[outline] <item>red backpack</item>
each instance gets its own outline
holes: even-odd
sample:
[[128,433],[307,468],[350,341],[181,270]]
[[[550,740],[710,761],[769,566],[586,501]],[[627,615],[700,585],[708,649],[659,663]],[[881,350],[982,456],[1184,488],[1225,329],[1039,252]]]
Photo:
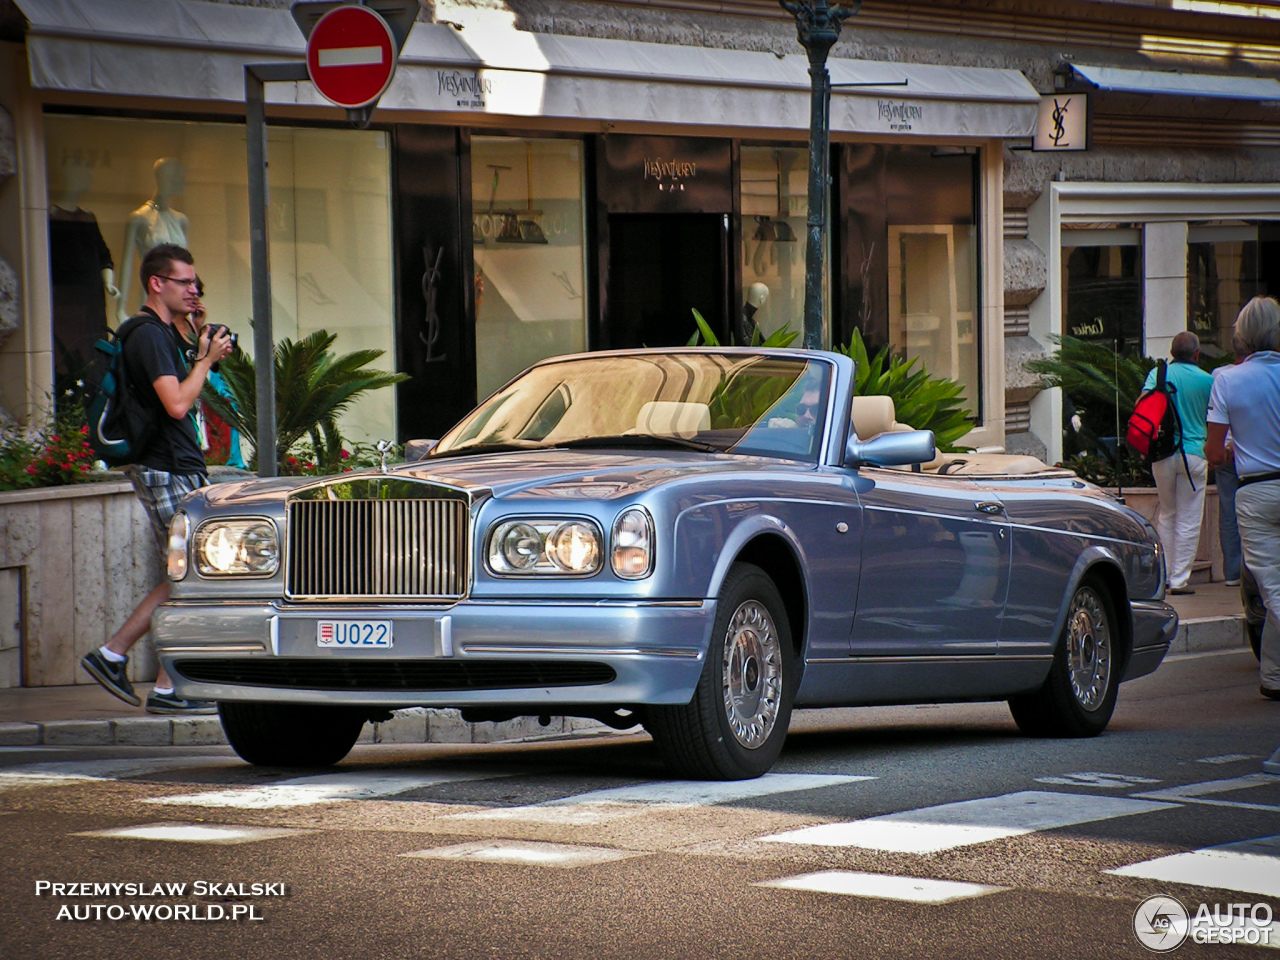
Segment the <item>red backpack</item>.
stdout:
[[[1181,425],[1173,398],[1177,387],[1167,382],[1165,361],[1161,358],[1158,362],[1156,381],[1152,389],[1139,397],[1127,426],[1126,443],[1146,466],[1174,455],[1181,450]],[[1186,456],[1183,450],[1183,460],[1186,465]]]

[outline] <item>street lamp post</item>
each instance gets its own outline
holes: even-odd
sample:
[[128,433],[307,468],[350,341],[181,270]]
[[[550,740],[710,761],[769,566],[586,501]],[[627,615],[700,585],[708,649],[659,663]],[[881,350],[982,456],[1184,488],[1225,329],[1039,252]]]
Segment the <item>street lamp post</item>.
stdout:
[[798,38],[808,55],[811,86],[807,236],[803,344],[806,349],[821,349],[823,345],[823,285],[826,223],[829,189],[830,95],[831,85],[826,63],[830,49],[839,38],[843,20],[859,11],[861,0],[855,0],[851,6],[834,5],[824,0],[780,0],[781,6],[796,18]]

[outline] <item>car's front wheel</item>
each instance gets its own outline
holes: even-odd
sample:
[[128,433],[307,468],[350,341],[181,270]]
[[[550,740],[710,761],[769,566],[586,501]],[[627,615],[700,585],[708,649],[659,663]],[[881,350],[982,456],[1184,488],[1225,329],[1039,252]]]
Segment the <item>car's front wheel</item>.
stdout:
[[365,712],[350,708],[324,705],[230,701],[219,701],[218,706],[219,716],[229,744],[242,759],[254,765],[297,767],[325,767],[337,763],[347,755],[359,736],[365,720]]
[[1040,689],[1033,693],[1011,698],[1008,703],[1014,720],[1025,735],[1042,737],[1089,737],[1098,735],[1107,727],[1115,707],[1122,663],[1110,594],[1100,581],[1088,580],[1078,587],[1072,597],[1063,629],[1048,677]]
[[681,774],[694,779],[735,780],[759,777],[770,769],[780,753],[788,729],[797,678],[791,633],[782,599],[774,583],[759,567],[738,563],[730,570],[717,601],[717,613],[704,669],[692,700],[684,706],[648,708],[645,724],[666,763]]

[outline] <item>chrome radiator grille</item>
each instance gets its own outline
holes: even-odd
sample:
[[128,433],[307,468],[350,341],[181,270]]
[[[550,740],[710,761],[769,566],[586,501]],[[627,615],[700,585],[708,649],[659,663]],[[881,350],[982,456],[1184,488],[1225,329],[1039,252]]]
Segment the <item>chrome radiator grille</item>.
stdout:
[[466,590],[468,567],[468,509],[466,501],[451,499],[296,500],[288,504],[287,595],[292,599],[365,598],[391,600],[448,600],[461,598]]

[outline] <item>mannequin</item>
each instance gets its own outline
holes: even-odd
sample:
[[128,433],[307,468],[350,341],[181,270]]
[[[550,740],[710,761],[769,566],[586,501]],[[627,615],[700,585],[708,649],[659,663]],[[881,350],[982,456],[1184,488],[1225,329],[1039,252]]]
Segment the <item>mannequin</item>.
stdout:
[[759,310],[763,308],[769,297],[769,289],[765,284],[757,281],[748,286],[746,301],[743,306],[740,324],[737,333],[739,345],[746,346],[751,345],[758,328],[755,322],[755,317]]
[[113,298],[118,297],[112,256],[102,236],[94,213],[80,208],[80,201],[92,185],[93,171],[92,162],[70,154],[62,164],[62,192],[49,209],[49,243],[55,341],[59,346],[57,366],[61,373],[74,373],[73,368],[93,357],[93,343],[102,336],[107,326],[104,293]]
[[117,318],[120,323],[130,316],[129,295],[135,264],[150,250],[161,243],[170,242],[186,247],[189,225],[187,216],[171,207],[171,199],[184,191],[186,171],[183,162],[174,158],[160,158],[153,166],[156,188],[153,197],[130,215],[126,225],[124,248],[124,262],[121,273],[123,290],[117,301]]

